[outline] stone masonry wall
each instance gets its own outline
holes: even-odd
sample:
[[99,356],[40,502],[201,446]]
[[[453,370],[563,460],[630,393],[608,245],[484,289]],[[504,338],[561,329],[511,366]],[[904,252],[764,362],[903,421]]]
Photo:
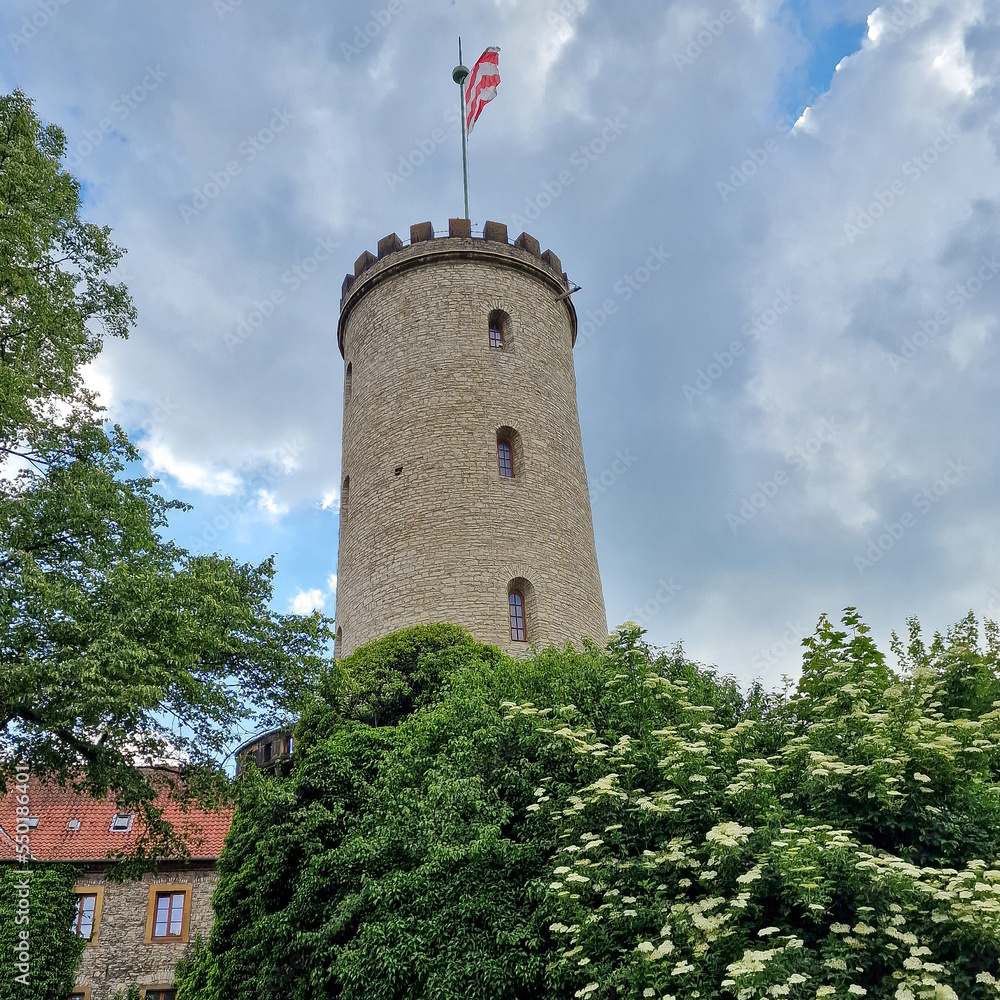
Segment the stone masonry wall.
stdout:
[[[214,863],[192,863],[186,868],[163,867],[156,876],[147,875],[143,880],[120,883],[106,882],[101,867],[95,867],[77,881],[77,888],[104,886],[103,904],[96,943],[88,943],[76,974],[76,989],[91,987],[91,1000],[110,1000],[115,992],[133,983],[141,987],[169,987],[174,984],[174,967],[187,953],[198,935],[207,942],[213,921],[211,899],[218,878]],[[150,887],[154,884],[190,884],[192,888],[188,943],[146,943],[146,926]]]
[[[475,637],[513,653],[525,653],[526,645],[510,641],[508,591],[511,580],[524,580],[529,641],[541,646],[607,639],[607,625],[597,563],[577,407],[573,355],[575,313],[564,293],[565,278],[529,249],[479,239],[448,237],[418,243],[362,265],[360,277],[348,280],[340,331],[345,362],[351,365],[351,393],[344,412],[343,478],[349,478],[349,493],[341,512],[337,605],[338,655],[346,655],[359,645],[409,625],[445,620],[468,628]],[[499,476],[496,435],[502,427],[517,431],[519,465],[512,480]],[[504,350],[489,348],[488,317],[497,308],[510,316]]]

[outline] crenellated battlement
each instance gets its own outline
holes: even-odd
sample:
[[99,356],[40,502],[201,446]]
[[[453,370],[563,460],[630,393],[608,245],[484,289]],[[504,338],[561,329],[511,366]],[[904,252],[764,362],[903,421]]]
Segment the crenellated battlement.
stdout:
[[386,257],[416,244],[437,240],[456,238],[503,244],[516,247],[538,258],[565,282],[569,280],[562,270],[560,258],[551,250],[541,252],[539,241],[528,233],[522,233],[512,241],[508,238],[508,227],[502,223],[487,220],[480,235],[473,235],[470,219],[449,219],[449,228],[447,232],[435,231],[431,222],[419,223],[411,226],[409,242],[405,242],[394,232],[377,241],[377,255],[366,250],[355,260],[354,273],[345,276],[342,288],[342,303],[357,279],[371,267]]
[[[498,263],[503,262],[529,270],[544,278],[561,292],[570,290],[570,283],[559,258],[551,249],[542,252],[539,241],[528,233],[522,233],[511,241],[506,224],[487,220],[481,232],[474,233],[469,219],[450,219],[448,231],[435,231],[431,221],[410,226],[409,241],[404,241],[394,232],[377,241],[377,253],[366,250],[356,259],[353,272],[346,275],[342,284],[341,313],[337,340],[343,354],[343,332],[351,308],[368,287],[389,277],[400,268],[431,260],[452,256],[462,258],[482,254],[493,256]],[[566,303],[570,314],[573,342],[576,337],[576,313],[567,296]]]

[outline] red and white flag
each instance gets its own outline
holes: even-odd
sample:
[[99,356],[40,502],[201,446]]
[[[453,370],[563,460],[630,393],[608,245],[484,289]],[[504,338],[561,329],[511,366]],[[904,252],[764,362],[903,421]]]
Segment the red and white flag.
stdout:
[[466,130],[470,134],[485,105],[495,98],[500,81],[498,60],[500,48],[496,47],[488,47],[474,66],[466,82],[465,97]]

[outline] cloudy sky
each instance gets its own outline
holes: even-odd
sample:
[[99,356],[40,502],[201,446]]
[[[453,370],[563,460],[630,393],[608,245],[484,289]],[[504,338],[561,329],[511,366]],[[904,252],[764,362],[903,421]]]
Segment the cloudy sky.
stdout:
[[996,306],[1000,297],[1000,1],[978,0],[730,0],[282,0],[5,0],[0,10],[0,88],[22,88],[69,137],[69,166],[84,185],[86,216],[113,227],[141,319],[130,341],[110,344],[92,375],[114,417],[130,430],[166,491],[195,505],[173,528],[186,546],[255,560],[277,553],[279,607],[334,609],[343,370],[335,335],[341,281],[357,255],[387,233],[461,214],[460,144],[452,70],[461,33],[469,63],[488,45],[501,46],[502,87],[470,139],[473,226],[492,218],[533,234],[559,255],[574,282],[582,331],[576,349],[580,413],[609,622],[638,619],[660,645],[682,639],[689,654],[747,680],[796,672],[799,642],[822,614],[857,605],[882,644],[914,614],[930,629],[946,627],[970,610],[1000,612]]

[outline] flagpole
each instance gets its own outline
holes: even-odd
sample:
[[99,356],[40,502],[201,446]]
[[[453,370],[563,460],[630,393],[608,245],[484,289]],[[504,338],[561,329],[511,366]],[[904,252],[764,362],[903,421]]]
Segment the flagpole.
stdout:
[[465,218],[471,219],[469,207],[469,191],[466,119],[465,83],[469,74],[468,68],[463,65],[461,40],[459,36],[459,63],[453,71],[453,80],[460,86],[460,108],[462,139],[463,171]]

